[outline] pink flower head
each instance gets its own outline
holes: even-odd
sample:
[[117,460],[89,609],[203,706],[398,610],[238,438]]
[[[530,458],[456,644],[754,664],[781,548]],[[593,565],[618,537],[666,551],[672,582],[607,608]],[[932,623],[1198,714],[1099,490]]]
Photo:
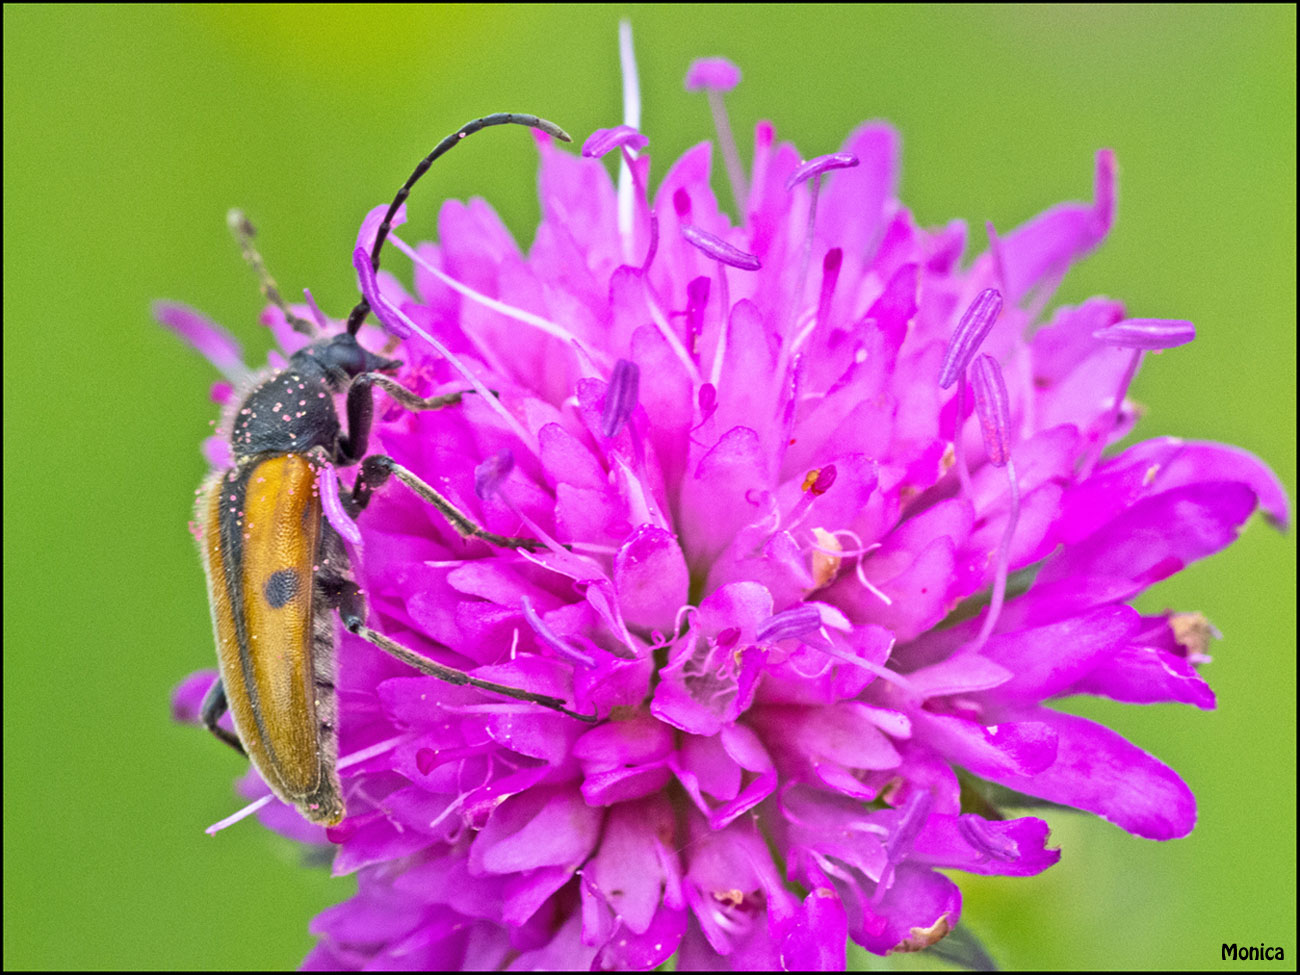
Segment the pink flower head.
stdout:
[[[900,143],[892,127],[869,122],[812,165],[761,122],[736,223],[711,191],[712,147],[701,144],[667,167],[653,195],[643,194],[621,227],[616,190],[599,153],[645,146],[632,128],[605,129],[577,157],[539,135],[542,224],[525,252],[484,201],[443,203],[437,245],[391,242],[414,262],[413,291],[357,263],[375,317],[402,341],[400,382],[422,394],[474,388],[457,407],[415,414],[378,395],[371,449],[393,456],[494,532],[537,538],[537,552],[467,541],[405,486],[390,483],[357,521],[365,542],[358,571],[374,629],[475,676],[572,701],[597,724],[419,675],[339,629],[339,724],[347,820],[331,832],[335,872],[358,874],[358,895],[317,917],[308,968],[654,968],[675,954],[677,968],[842,968],[847,938],[878,954],[928,947],[958,925],[963,898],[953,871],[1028,877],[1058,861],[1042,819],[996,815],[995,799],[1012,792],[1085,810],[1143,838],[1180,838],[1195,825],[1196,802],[1177,772],[1102,725],[1054,710],[1053,700],[1075,694],[1215,706],[1199,670],[1209,625],[1188,611],[1142,616],[1129,603],[1149,586],[1231,543],[1255,509],[1285,525],[1287,498],[1262,462],[1234,447],[1161,438],[1106,455],[1136,419],[1124,398],[1138,356],[1192,337],[1188,323],[1127,318],[1121,303],[1103,297],[1043,312],[1064,272],[1103,240],[1114,214],[1114,159],[1099,153],[1093,203],[1061,204],[963,260],[965,226],[920,227],[897,197]],[[190,682],[178,693],[177,712],[192,714],[207,682]],[[285,831],[323,837],[283,809],[265,816]],[[728,87],[693,68],[701,86]]]

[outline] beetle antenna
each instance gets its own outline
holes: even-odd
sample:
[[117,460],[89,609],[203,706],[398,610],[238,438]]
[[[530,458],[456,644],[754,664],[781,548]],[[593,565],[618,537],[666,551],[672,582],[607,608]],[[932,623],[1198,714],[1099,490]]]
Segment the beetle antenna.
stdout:
[[[370,256],[371,271],[378,272],[382,247],[391,229],[391,223],[398,209],[408,197],[411,189],[437,159],[469,136],[487,127],[506,124],[524,125],[537,128],[564,142],[572,142],[571,138],[564,130],[554,123],[531,114],[497,113],[470,121],[454,133],[444,138],[417,166],[399,190],[389,207],[377,232]],[[370,310],[369,302],[363,297],[350,313],[347,323],[348,332],[355,334]]]
[[228,226],[240,248],[243,258],[257,276],[261,292],[265,299],[281,310],[290,326],[296,331],[313,338],[318,337],[318,331],[314,325],[293,313],[279,292],[277,284],[267,269],[253,242],[256,230],[241,209],[233,208],[227,214]]

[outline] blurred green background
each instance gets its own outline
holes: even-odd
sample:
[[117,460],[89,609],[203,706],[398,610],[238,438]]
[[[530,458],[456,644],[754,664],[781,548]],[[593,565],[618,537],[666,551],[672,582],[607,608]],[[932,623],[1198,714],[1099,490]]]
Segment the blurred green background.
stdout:
[[[168,722],[170,687],[214,658],[201,576],[186,524],[211,418],[209,365],[149,320],[148,303],[159,296],[190,302],[237,332],[255,362],[269,342],[255,322],[261,300],[223,225],[228,206],[245,206],[286,294],[309,285],[324,308],[340,315],[355,299],[349,253],[360,216],[388,196],[433,141],[469,118],[499,109],[543,113],[581,137],[621,119],[615,24],[626,15],[634,25],[654,171],[713,131],[703,101],[681,90],[689,60],[719,53],[740,63],[746,79],[728,104],[738,130],[768,117],[808,155],[830,151],[863,118],[888,117],[904,136],[903,197],[924,223],[992,220],[1004,231],[1057,201],[1090,197],[1094,149],[1114,146],[1121,166],[1120,221],[1110,242],[1065,281],[1065,301],[1103,292],[1125,299],[1132,315],[1192,318],[1199,328],[1195,345],[1148,361],[1135,392],[1151,409],[1139,432],[1230,440],[1267,458],[1295,494],[1295,7],[583,7],[4,7],[5,458],[4,965],[11,968],[292,968],[310,945],[308,918],[353,888],[300,865],[298,851],[248,822],[211,839],[201,829],[233,809],[237,757],[198,731]],[[1218,968],[1222,942],[1280,945],[1295,959],[1295,536],[1280,537],[1255,520],[1237,545],[1149,595],[1142,608],[1204,609],[1225,633],[1208,674],[1220,698],[1217,713],[1081,702],[1071,707],[1106,721],[1181,771],[1200,799],[1200,825],[1188,840],[1146,843],[1090,817],[1053,816],[1060,866],[1033,880],[959,878],[966,893],[964,918],[1007,968]],[[432,232],[439,196],[485,195],[525,243],[537,218],[532,140],[512,132],[486,136],[447,158],[413,199],[411,237]],[[867,964],[917,968],[915,958]]]

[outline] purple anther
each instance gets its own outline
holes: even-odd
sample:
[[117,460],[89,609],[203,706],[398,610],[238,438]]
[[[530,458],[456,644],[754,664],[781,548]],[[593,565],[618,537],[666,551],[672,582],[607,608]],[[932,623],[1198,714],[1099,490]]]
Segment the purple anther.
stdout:
[[709,256],[722,263],[742,270],[753,271],[761,269],[761,263],[758,258],[731,245],[712,234],[699,228],[686,224],[681,229],[683,235],[689,242]]
[[897,810],[900,815],[897,825],[886,841],[886,854],[891,863],[898,862],[912,849],[913,842],[926,823],[933,804],[933,797],[926,788],[914,788]]
[[497,491],[500,485],[513,469],[514,464],[512,452],[509,448],[504,448],[476,466],[474,472],[474,489],[479,498],[486,499]]
[[405,339],[412,334],[409,327],[402,320],[396,309],[380,294],[375,273],[368,253],[363,247],[357,247],[354,251],[354,264],[360,279],[360,290],[375,315],[388,331],[399,338]]
[[563,658],[575,660],[589,667],[595,666],[595,659],[576,649],[549,627],[535,610],[527,596],[521,598],[521,606],[526,620],[540,640]]
[[[379,205],[370,209],[363,219],[355,241],[355,247],[364,248],[369,255],[373,247],[380,227],[383,223],[388,209],[387,205]],[[407,217],[407,209],[404,202],[394,214],[390,222],[390,230],[395,230],[406,223]]]
[[686,91],[713,90],[726,92],[735,88],[741,80],[741,71],[735,64],[724,58],[702,58],[692,62],[685,77],[685,87]]
[[790,191],[798,184],[811,178],[833,170],[855,167],[859,165],[859,160],[853,153],[840,152],[815,157],[799,165],[794,172],[785,182],[785,190]]
[[1006,387],[999,365],[990,355],[982,354],[971,363],[970,381],[974,394],[976,412],[978,417],[989,462],[999,468],[1005,466],[1010,455],[1009,425],[1009,401]]
[[1005,862],[1013,862],[1017,859],[1019,851],[1015,841],[1000,831],[1005,824],[990,822],[976,815],[968,814],[958,816],[956,823],[958,831],[968,844],[985,858]]
[[599,158],[611,151],[623,148],[636,152],[648,145],[648,138],[629,125],[620,125],[612,128],[599,129],[592,133],[584,143],[581,153],[585,158]]
[[981,292],[964,313],[948,344],[939,378],[939,385],[944,389],[950,388],[973,357],[995,322],[1002,307],[1002,295],[995,289],[989,288]]
[[770,617],[759,626],[757,636],[758,642],[774,642],[784,639],[797,637],[820,628],[822,624],[821,615],[816,606],[805,604],[780,612]]
[[617,436],[638,404],[639,380],[639,367],[634,363],[625,359],[619,359],[616,363],[606,390],[605,402],[601,417],[601,435],[608,439]]
[[324,514],[330,525],[349,543],[355,546],[361,546],[362,538],[358,525],[346,511],[343,506],[339,491],[338,482],[333,466],[323,463],[317,472],[317,486]]
[[1195,329],[1192,322],[1181,320],[1145,319],[1126,319],[1108,327],[1093,332],[1093,337],[1109,345],[1124,348],[1144,350],[1158,350],[1171,348],[1187,344],[1195,338]]

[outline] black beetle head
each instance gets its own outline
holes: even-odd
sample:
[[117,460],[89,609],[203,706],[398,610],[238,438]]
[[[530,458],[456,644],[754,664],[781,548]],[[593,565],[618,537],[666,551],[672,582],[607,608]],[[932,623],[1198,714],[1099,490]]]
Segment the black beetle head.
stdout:
[[351,333],[344,332],[318,341],[296,353],[292,359],[306,358],[318,365],[333,385],[340,386],[350,379],[364,372],[393,372],[401,365],[401,361],[374,354],[365,349]]

